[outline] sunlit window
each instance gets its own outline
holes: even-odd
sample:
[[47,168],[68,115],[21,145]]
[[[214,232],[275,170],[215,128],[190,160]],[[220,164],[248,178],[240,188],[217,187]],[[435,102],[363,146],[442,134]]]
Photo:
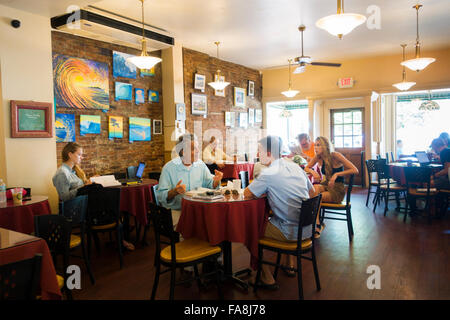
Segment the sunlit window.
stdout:
[[332,111],[332,136],[334,140],[334,144],[335,148],[362,148],[363,138],[362,111],[359,109],[353,109],[355,110]]

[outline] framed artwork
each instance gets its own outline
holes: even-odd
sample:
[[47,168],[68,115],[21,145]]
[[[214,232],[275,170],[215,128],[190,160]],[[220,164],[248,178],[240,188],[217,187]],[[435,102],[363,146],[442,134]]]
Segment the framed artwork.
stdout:
[[130,101],[132,100],[132,84],[119,82],[115,82],[115,101],[123,100]]
[[137,105],[145,103],[145,90],[140,88],[135,88],[135,104]]
[[[221,90],[215,90],[215,94],[216,96],[220,96],[225,97],[225,89]],[[220,76],[218,80],[218,77],[216,73],[215,76],[215,81],[219,80],[220,78],[220,81],[225,81],[225,76]]]
[[115,51],[113,51],[113,76],[116,77],[120,77],[136,79],[137,73],[137,69],[135,65],[125,60],[130,57],[131,57],[135,56],[133,55]]
[[83,136],[86,134],[100,134],[101,132],[101,116],[99,115],[80,115],[80,135]]
[[248,111],[248,124],[252,126],[254,125],[255,121],[254,122],[255,116],[255,109],[251,108],[249,108]]
[[175,139],[178,139],[181,135],[185,134],[186,131],[185,126],[185,121],[179,120],[175,120]]
[[129,117],[129,140],[130,142],[137,141],[151,141],[151,120],[146,118]]
[[109,69],[107,64],[89,60],[67,56],[59,54],[54,54],[52,58],[53,70],[54,99],[56,107],[83,109],[96,109],[109,110]]
[[225,126],[230,127],[234,127],[235,117],[235,112],[225,112]]
[[75,132],[75,114],[65,114],[55,113],[55,128],[56,142],[60,143],[63,142],[75,142],[76,133]]
[[191,97],[192,111],[192,115],[206,115],[207,113],[207,96],[204,94],[200,94],[192,93]]
[[162,120],[153,120],[153,134],[158,135],[162,134]]
[[255,84],[254,82],[249,80],[248,83],[248,96],[254,97],[254,88]]
[[247,128],[248,122],[248,113],[239,113],[239,126],[243,128]]
[[11,100],[10,104],[11,124],[11,138],[49,138],[53,137],[52,114],[52,104],[50,103],[27,101],[21,101]]
[[245,101],[246,95],[246,91],[244,88],[234,87],[234,105],[237,107],[245,107],[246,105],[246,99]]
[[109,116],[109,125],[108,123],[109,131],[109,139],[119,138],[123,138],[123,117],[117,116]]
[[197,74],[195,74],[194,85],[194,89],[201,90],[203,93],[205,89],[205,85],[206,79],[205,75]]
[[262,109],[256,109],[255,112],[255,123],[262,123]]
[[186,111],[185,104],[183,103],[176,103],[176,120],[180,120],[185,121],[186,119]]
[[140,69],[140,75],[141,77],[150,76],[154,76],[155,74],[155,67],[150,68],[152,69]]
[[159,93],[158,91],[150,90],[148,92],[148,96],[149,102],[159,102]]

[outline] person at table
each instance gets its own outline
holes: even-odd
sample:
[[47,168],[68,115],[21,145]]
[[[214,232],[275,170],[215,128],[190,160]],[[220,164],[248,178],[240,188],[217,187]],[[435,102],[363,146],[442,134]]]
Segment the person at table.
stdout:
[[209,169],[212,174],[214,174],[214,170],[222,169],[224,166],[224,160],[230,161],[234,160],[221,150],[218,146],[218,142],[214,135],[212,136],[208,144],[203,151],[203,160]]
[[433,185],[438,189],[443,189],[450,190],[450,185],[449,178],[448,174],[450,166],[450,148],[447,147],[444,142],[441,138],[433,139],[431,146],[434,151],[439,155],[441,163],[443,164],[443,169],[433,175],[432,185]]
[[222,172],[215,170],[215,175],[213,176],[203,161],[198,158],[199,153],[198,142],[193,134],[186,134],[179,137],[178,143],[175,148],[178,156],[169,162],[163,167],[156,193],[157,199],[160,205],[172,210],[173,222],[174,226],[177,224],[181,213],[181,202],[183,194],[187,191],[194,190],[200,187],[215,189],[220,186],[221,180],[223,176]]
[[400,139],[396,141],[396,149],[397,159],[398,159],[404,154],[403,151],[403,144],[402,139],[401,141]]
[[[302,199],[308,199],[316,195],[314,188],[303,170],[296,164],[291,161],[285,160],[281,158],[282,139],[276,136],[267,136],[259,141],[258,150],[260,162],[267,167],[244,191],[244,198],[256,198],[266,194],[273,214],[266,227],[264,237],[268,237],[281,241],[297,241],[299,218],[298,210],[302,204]],[[270,289],[277,289],[277,286],[267,265],[263,265],[261,278],[262,284],[257,284],[263,287]],[[312,226],[308,226],[303,228],[303,239],[311,237]],[[294,256],[288,255],[285,263],[292,268],[294,265]]]
[[310,161],[315,155],[315,153],[314,142],[311,141],[310,136],[306,133],[302,133],[297,136],[297,139],[300,145],[293,149],[291,149],[291,157],[296,155],[300,155],[301,156],[308,161]]
[[358,169],[346,158],[341,153],[332,151],[331,145],[326,137],[318,137],[315,142],[315,148],[316,156],[309,162],[305,168],[305,171],[313,175],[314,179],[320,179],[320,175],[311,168],[317,163],[319,163],[323,176],[322,183],[313,185],[318,193],[322,193],[322,202],[341,203],[345,195],[344,176],[354,174],[358,174]]

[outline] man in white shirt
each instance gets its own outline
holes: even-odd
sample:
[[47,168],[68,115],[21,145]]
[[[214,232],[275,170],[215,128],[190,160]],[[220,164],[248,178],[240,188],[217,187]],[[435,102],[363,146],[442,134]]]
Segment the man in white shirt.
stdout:
[[210,170],[211,173],[214,173],[214,170],[221,169],[224,167],[223,160],[232,161],[232,158],[230,157],[219,148],[218,147],[218,142],[214,136],[212,136],[208,144],[203,151],[203,160]]

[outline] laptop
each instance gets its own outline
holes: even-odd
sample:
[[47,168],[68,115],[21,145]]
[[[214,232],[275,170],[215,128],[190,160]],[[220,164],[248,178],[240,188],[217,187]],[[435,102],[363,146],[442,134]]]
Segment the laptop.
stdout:
[[426,152],[424,151],[418,151],[414,153],[418,161],[421,166],[426,166],[431,163]]
[[142,182],[142,178],[144,171],[145,167],[145,163],[144,162],[140,162],[136,171],[136,176],[135,178],[121,179],[117,180],[124,185],[125,184],[133,184],[140,183]]

